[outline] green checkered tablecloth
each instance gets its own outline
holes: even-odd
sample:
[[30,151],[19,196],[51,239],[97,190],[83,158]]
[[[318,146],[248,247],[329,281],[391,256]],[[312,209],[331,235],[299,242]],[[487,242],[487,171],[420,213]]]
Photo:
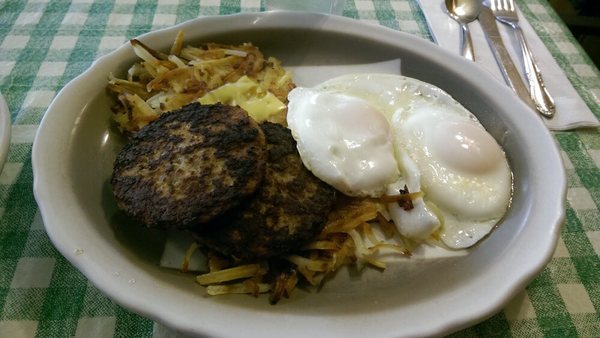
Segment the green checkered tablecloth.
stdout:
[[[69,81],[89,67],[95,59],[140,34],[202,16],[264,10],[264,3],[259,0],[116,0],[111,1],[73,0],[42,1],[0,0],[0,89],[11,111],[13,127],[8,159],[0,176],[0,337],[152,337],[171,331],[147,319],[120,307],[101,293],[55,249],[47,236],[33,195],[31,153],[33,139],[39,123],[52,98]],[[553,258],[541,274],[500,312],[484,322],[457,333],[452,336],[576,337],[600,337],[600,133],[597,129],[553,133],[561,148],[568,176],[567,219]],[[598,71],[545,0],[518,0],[519,6],[595,116],[600,116],[600,82]],[[424,17],[416,0],[346,0],[343,16],[371,22],[431,39]]]

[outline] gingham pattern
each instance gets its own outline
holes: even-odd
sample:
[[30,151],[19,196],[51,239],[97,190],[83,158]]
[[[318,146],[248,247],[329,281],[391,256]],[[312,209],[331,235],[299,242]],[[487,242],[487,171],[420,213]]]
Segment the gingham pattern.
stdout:
[[[99,56],[112,50],[130,38],[154,29],[172,25],[203,15],[214,15],[263,10],[265,5],[258,0],[137,0],[98,1],[88,0],[60,1],[36,1],[0,0],[0,88],[12,113],[13,126],[11,144],[7,162],[0,176],[0,337],[150,337],[173,332],[118,306],[104,296],[58,253],[46,235],[32,192],[32,171],[30,158],[33,139],[40,120],[54,95],[70,80],[82,72]],[[482,323],[452,335],[458,337],[514,336],[519,337],[600,337],[600,135],[597,129],[554,133],[561,148],[569,182],[567,219],[554,257],[541,274],[502,311]],[[585,101],[596,115],[600,115],[600,82],[597,70],[545,0],[521,0],[517,3]],[[380,1],[346,0],[344,16],[375,23],[430,39],[424,18],[415,0]]]

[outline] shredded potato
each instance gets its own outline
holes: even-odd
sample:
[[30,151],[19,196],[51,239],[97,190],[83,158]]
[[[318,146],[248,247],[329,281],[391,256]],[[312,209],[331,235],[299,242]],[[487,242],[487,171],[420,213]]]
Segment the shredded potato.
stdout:
[[249,280],[245,282],[227,285],[211,285],[207,286],[207,294],[213,296],[217,295],[230,294],[251,294],[255,295],[268,292],[270,289],[270,285],[266,283],[257,283],[250,285]]
[[[356,265],[358,269],[370,266],[380,269],[386,269],[385,257],[390,254],[408,257],[411,255],[411,245],[402,239],[392,222],[383,216],[384,204],[375,200],[344,198],[329,215],[329,219],[320,235],[297,251],[281,257],[291,265],[291,270],[280,272],[270,267],[268,263],[238,265],[234,262],[229,262],[234,268],[222,263],[215,269],[215,264],[211,262],[219,257],[211,255],[209,260],[210,272],[197,277],[199,284],[208,285],[207,290],[208,295],[218,295],[230,293],[244,293],[256,296],[261,293],[270,293],[270,303],[277,303],[282,297],[288,298],[298,282],[297,272],[309,285],[319,286],[329,277],[340,268],[347,265]],[[395,238],[397,243],[390,242],[389,238]],[[245,281],[253,281],[250,285]]]
[[[294,86],[290,72],[283,69],[279,60],[271,57],[266,59],[258,48],[247,42],[238,46],[209,43],[198,46],[184,46],[184,33],[180,31],[168,54],[152,49],[136,39],[130,41],[135,53],[141,60],[129,68],[126,80],[110,75],[107,90],[117,95],[118,103],[112,108],[114,120],[121,131],[127,134],[134,133],[153,120],[157,119],[162,113],[179,108],[198,99],[210,91],[229,83],[234,83],[242,77],[247,76],[258,83],[261,89],[270,92],[283,102],[287,104],[287,94]],[[285,120],[280,116],[274,122],[281,122]]]
[[200,275],[196,279],[199,284],[203,285],[207,285],[241,279],[244,278],[260,276],[265,274],[267,269],[263,265],[259,264],[249,264],[245,265],[242,265],[220,270],[215,271]]

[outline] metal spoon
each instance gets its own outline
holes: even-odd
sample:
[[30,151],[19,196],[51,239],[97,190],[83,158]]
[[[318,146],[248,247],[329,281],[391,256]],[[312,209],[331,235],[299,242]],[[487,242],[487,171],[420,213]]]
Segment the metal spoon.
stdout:
[[470,60],[474,61],[475,59],[472,41],[469,29],[468,24],[476,19],[479,15],[482,4],[482,0],[445,0],[446,7],[448,11],[448,15],[456,21],[458,22],[461,28],[461,55]]

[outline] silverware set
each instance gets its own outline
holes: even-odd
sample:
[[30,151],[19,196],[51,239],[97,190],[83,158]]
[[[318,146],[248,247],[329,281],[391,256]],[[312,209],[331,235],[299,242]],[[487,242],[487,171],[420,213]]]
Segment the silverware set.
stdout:
[[[542,75],[536,63],[520,26],[517,10],[514,0],[488,0],[487,2],[479,0],[445,0],[446,7],[449,15],[461,25],[461,55],[471,60],[475,59],[467,24],[477,18],[480,23],[503,76],[506,82],[525,103],[545,118],[552,118],[555,113],[555,103],[544,84]],[[497,21],[512,28],[519,42],[522,54],[523,64],[523,69],[527,83],[526,87],[519,73],[505,46],[497,26]]]

